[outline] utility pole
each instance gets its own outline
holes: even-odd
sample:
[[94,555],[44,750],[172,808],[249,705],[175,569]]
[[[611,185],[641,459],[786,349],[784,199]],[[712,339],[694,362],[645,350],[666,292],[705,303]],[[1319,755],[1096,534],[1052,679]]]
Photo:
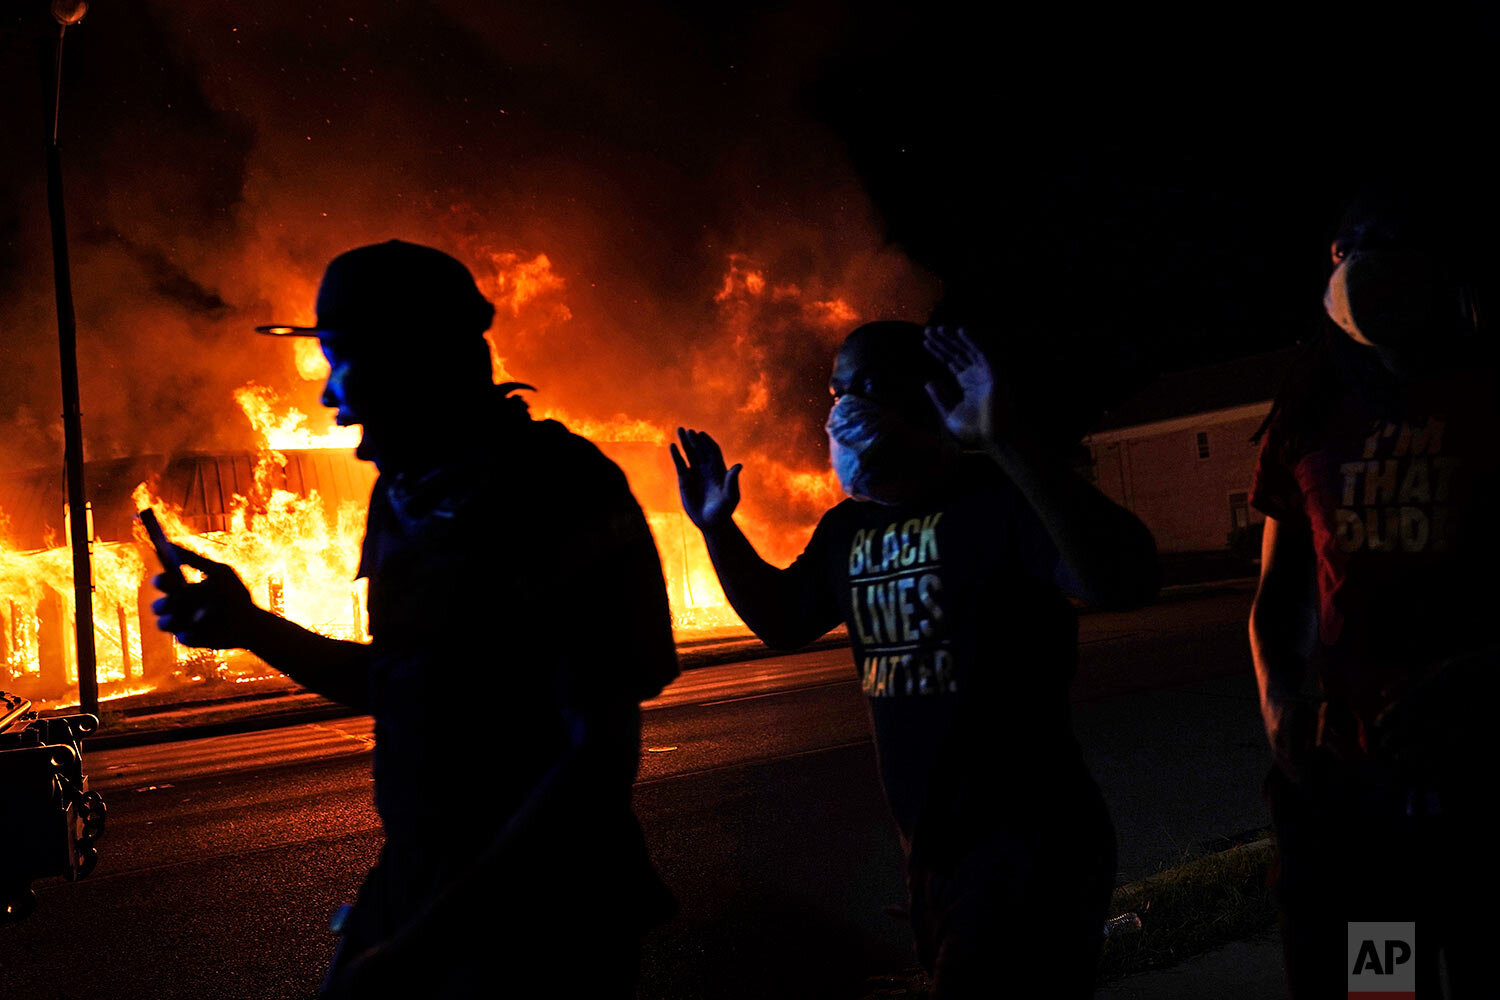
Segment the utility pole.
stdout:
[[58,131],[60,116],[63,46],[67,28],[80,22],[86,12],[87,3],[53,0],[52,13],[59,26],[49,74],[43,76],[50,88],[49,115],[51,127],[47,151],[48,206],[51,230],[61,366],[65,452],[65,473],[74,582],[76,644],[80,707],[83,713],[98,715],[98,691],[88,510],[85,492],[83,444],[76,341],[76,326],[66,234]]

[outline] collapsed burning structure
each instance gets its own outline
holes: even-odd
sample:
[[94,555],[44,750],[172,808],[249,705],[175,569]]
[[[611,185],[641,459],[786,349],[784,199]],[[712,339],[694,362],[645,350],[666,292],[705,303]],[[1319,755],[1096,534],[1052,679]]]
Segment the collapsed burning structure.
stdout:
[[[261,601],[310,626],[359,631],[363,597],[351,585],[371,473],[349,457],[359,431],[331,429],[316,405],[325,365],[315,343],[267,341],[249,329],[271,318],[310,323],[317,274],[346,248],[397,237],[442,248],[466,263],[497,312],[491,340],[496,379],[534,384],[533,415],[558,418],[622,465],[652,524],[681,634],[734,626],[696,533],[683,523],[666,445],[677,423],[710,429],[745,470],[740,522],[767,558],[789,562],[839,491],[826,466],[827,368],[837,342],[863,318],[926,316],[937,282],[890,243],[840,140],[806,111],[779,48],[755,57],[771,76],[704,49],[693,25],[672,12],[610,13],[641,37],[696,53],[681,75],[665,74],[649,46],[618,62],[607,30],[544,4],[522,16],[442,4],[318,11],[319,45],[307,46],[309,11],[298,5],[268,4],[254,14],[174,0],[101,6],[70,51],[69,196],[99,656],[105,694],[159,683],[172,673],[237,672],[241,666],[166,647],[142,623],[141,587],[156,563],[129,521],[138,503],[156,503],[169,533],[241,570]],[[0,680],[29,697],[70,682],[70,592],[59,456],[56,329],[44,212],[17,211],[0,248],[0,558]],[[44,204],[41,172],[22,156],[0,165],[0,181],[20,207]],[[17,81],[16,107],[45,105],[29,78]],[[586,618],[591,597],[582,586],[571,599]]]
[[[265,442],[257,452],[142,455],[90,464],[87,468],[101,693],[106,699],[196,680],[252,681],[268,676],[270,670],[249,654],[184,649],[154,628],[149,605],[158,594],[150,583],[159,566],[133,516],[142,506],[156,507],[170,535],[239,569],[259,603],[327,636],[359,640],[366,638],[363,582],[354,580],[366,504],[376,476],[373,467],[355,459],[349,429],[313,435],[295,410],[278,411],[275,394],[252,383],[236,394],[241,406]],[[0,509],[6,516],[0,551],[0,680],[47,700],[67,700],[78,679],[72,640],[71,569],[62,538],[68,513],[57,471],[46,469],[0,479]],[[637,420],[581,425],[630,476],[658,542],[679,637],[699,636],[742,627],[725,600],[697,532],[688,530],[665,459],[665,432]],[[580,613],[586,616],[589,594],[579,593]],[[808,489],[821,485],[810,475]]]
[[[361,596],[350,579],[357,556],[343,550],[350,534],[358,541],[357,517],[374,477],[343,450],[305,449],[274,453],[148,455],[92,464],[88,467],[96,637],[104,696],[137,692],[180,678],[222,676],[228,663],[177,647],[171,638],[155,630],[149,604],[157,595],[149,581],[159,569],[149,547],[134,533],[133,516],[139,503],[156,505],[176,537],[207,552],[244,560],[245,577],[262,604],[334,636],[362,638]],[[0,650],[6,682],[52,700],[64,695],[78,680],[72,640],[71,571],[65,551],[48,543],[60,535],[56,523],[69,515],[60,501],[60,476],[48,469],[0,482],[0,502],[10,515],[0,578],[5,635]],[[238,674],[251,677],[259,673],[241,662]]]

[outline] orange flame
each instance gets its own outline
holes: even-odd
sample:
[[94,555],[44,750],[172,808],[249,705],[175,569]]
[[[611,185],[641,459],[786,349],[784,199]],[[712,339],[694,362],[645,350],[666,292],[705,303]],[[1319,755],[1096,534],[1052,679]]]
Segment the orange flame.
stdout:
[[[18,678],[41,672],[41,635],[45,627],[40,609],[53,622],[50,631],[64,643],[63,664],[67,683],[77,683],[77,671],[73,632],[74,604],[72,553],[67,545],[49,547],[38,551],[21,551],[6,543],[0,529],[0,620],[4,633],[0,649],[5,670]],[[102,682],[125,681],[140,675],[141,656],[137,592],[146,567],[135,545],[95,542],[90,547],[94,583],[93,606],[98,679]],[[6,527],[0,513],[0,528]]]
[[[608,360],[534,404],[537,418],[554,418],[595,443],[621,466],[644,507],[660,552],[678,638],[743,627],[725,599],[700,535],[682,514],[666,446],[673,438],[673,424],[643,415],[689,404],[677,420],[695,423],[690,400],[719,400],[718,413],[730,426],[708,427],[723,443],[728,460],[744,462],[745,500],[735,517],[771,561],[788,562],[808,539],[818,515],[844,497],[828,468],[810,468],[773,443],[740,448],[735,437],[776,413],[784,401],[776,399],[775,354],[758,323],[765,310],[773,310],[783,335],[812,337],[827,346],[860,319],[860,310],[836,289],[785,280],[768,264],[735,252],[710,297],[717,311],[719,348],[688,352],[681,375],[687,384],[663,400],[642,396],[642,412],[621,412],[591,391],[608,368]],[[272,485],[284,449],[353,449],[361,430],[323,426],[266,386],[251,382],[234,391],[233,397],[262,442],[250,496],[233,496],[223,530],[196,534],[181,510],[164,503],[143,484],[133,494],[137,506],[155,506],[169,536],[238,570],[259,603],[324,634],[360,639],[366,635],[363,583],[353,581],[364,525],[363,503],[330,504],[317,494],[300,495]],[[560,351],[579,333],[572,309],[562,299],[570,284],[545,254],[482,249],[475,278],[500,315],[490,340],[497,378],[512,378],[495,345],[502,342],[532,361]],[[65,545],[27,553],[8,546],[0,511],[0,624],[4,628],[3,667],[21,677],[37,674],[40,648],[38,606],[49,599],[71,615],[71,563]],[[123,692],[140,673],[140,627],[136,596],[148,572],[137,543],[95,544],[94,548],[101,677]],[[328,368],[315,338],[290,338],[298,378],[311,382],[326,379]],[[233,680],[265,675],[268,669],[245,654],[229,654],[215,662],[234,665]],[[271,273],[265,284],[273,289],[308,291],[306,281]],[[179,652],[179,667],[200,661],[203,654]]]
[[330,371],[327,359],[323,354],[318,339],[309,337],[296,337],[291,339],[294,346],[294,362],[299,377],[307,381],[322,381],[326,379]]
[[362,433],[357,426],[335,427],[321,433],[315,433],[307,427],[308,419],[299,409],[282,405],[278,395],[274,390],[252,383],[248,383],[235,391],[234,398],[268,449],[320,449],[329,448],[352,449],[358,446]]

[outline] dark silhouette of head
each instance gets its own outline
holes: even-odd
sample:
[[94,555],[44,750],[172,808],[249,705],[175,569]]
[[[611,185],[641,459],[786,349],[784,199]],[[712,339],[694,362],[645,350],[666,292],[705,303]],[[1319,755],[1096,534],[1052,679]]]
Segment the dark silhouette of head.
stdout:
[[1340,220],[1334,242],[1335,257],[1358,251],[1397,251],[1427,254],[1457,263],[1474,244],[1470,213],[1477,200],[1458,178],[1407,173],[1382,177],[1366,183],[1349,203]]
[[836,356],[829,387],[835,399],[826,428],[829,436],[830,460],[844,490],[853,498],[893,505],[909,501],[941,484],[957,448],[925,387],[932,382],[941,385],[946,373],[923,345],[922,328],[914,323],[886,321],[861,325],[846,338]]
[[847,394],[859,396],[893,409],[914,425],[925,429],[941,427],[941,418],[924,388],[930,382],[943,382],[948,374],[922,344],[922,327],[915,323],[899,321],[879,321],[864,324],[848,334],[836,355],[829,386],[834,399]]
[[358,454],[383,466],[400,464],[417,455],[442,453],[445,443],[463,437],[461,424],[472,420],[489,399],[493,377],[488,345],[482,336],[494,319],[494,307],[481,295],[468,269],[458,260],[436,249],[396,240],[353,249],[335,258],[327,267],[317,297],[317,325],[310,327],[275,325],[256,328],[272,335],[318,337],[331,369],[321,402],[336,411],[339,425],[361,424],[365,430]]
[[[1355,391],[1373,407],[1398,407],[1399,395],[1393,391],[1406,379],[1438,366],[1496,359],[1486,303],[1493,300],[1496,269],[1496,200],[1489,179],[1442,163],[1417,171],[1409,170],[1368,181],[1346,207],[1329,248],[1334,276],[1324,304],[1331,312],[1322,335],[1308,343],[1287,374],[1271,410],[1251,440],[1259,441],[1276,421],[1295,433],[1310,432],[1328,420],[1342,391]],[[1355,337],[1333,314],[1347,313],[1361,333]]]
[[1428,174],[1386,178],[1366,186],[1346,209],[1330,249],[1334,270],[1326,303],[1331,317],[1360,347],[1370,348],[1386,367],[1396,373],[1423,370],[1470,346],[1483,325],[1480,287],[1489,280],[1491,229],[1483,224],[1482,191],[1451,176]]

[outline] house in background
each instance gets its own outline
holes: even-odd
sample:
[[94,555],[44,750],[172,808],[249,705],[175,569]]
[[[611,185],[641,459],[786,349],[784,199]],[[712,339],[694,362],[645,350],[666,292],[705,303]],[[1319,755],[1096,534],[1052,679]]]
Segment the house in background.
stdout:
[[[1255,570],[1245,545],[1252,544],[1264,517],[1249,506],[1248,496],[1259,448],[1249,440],[1264,419],[1285,374],[1300,348],[1295,346],[1195,370],[1163,375],[1134,397],[1106,415],[1095,432],[1085,439],[1097,488],[1134,513],[1151,529],[1157,543],[1165,584],[1249,574]],[[1239,544],[1231,547],[1231,535],[1238,529]]]

